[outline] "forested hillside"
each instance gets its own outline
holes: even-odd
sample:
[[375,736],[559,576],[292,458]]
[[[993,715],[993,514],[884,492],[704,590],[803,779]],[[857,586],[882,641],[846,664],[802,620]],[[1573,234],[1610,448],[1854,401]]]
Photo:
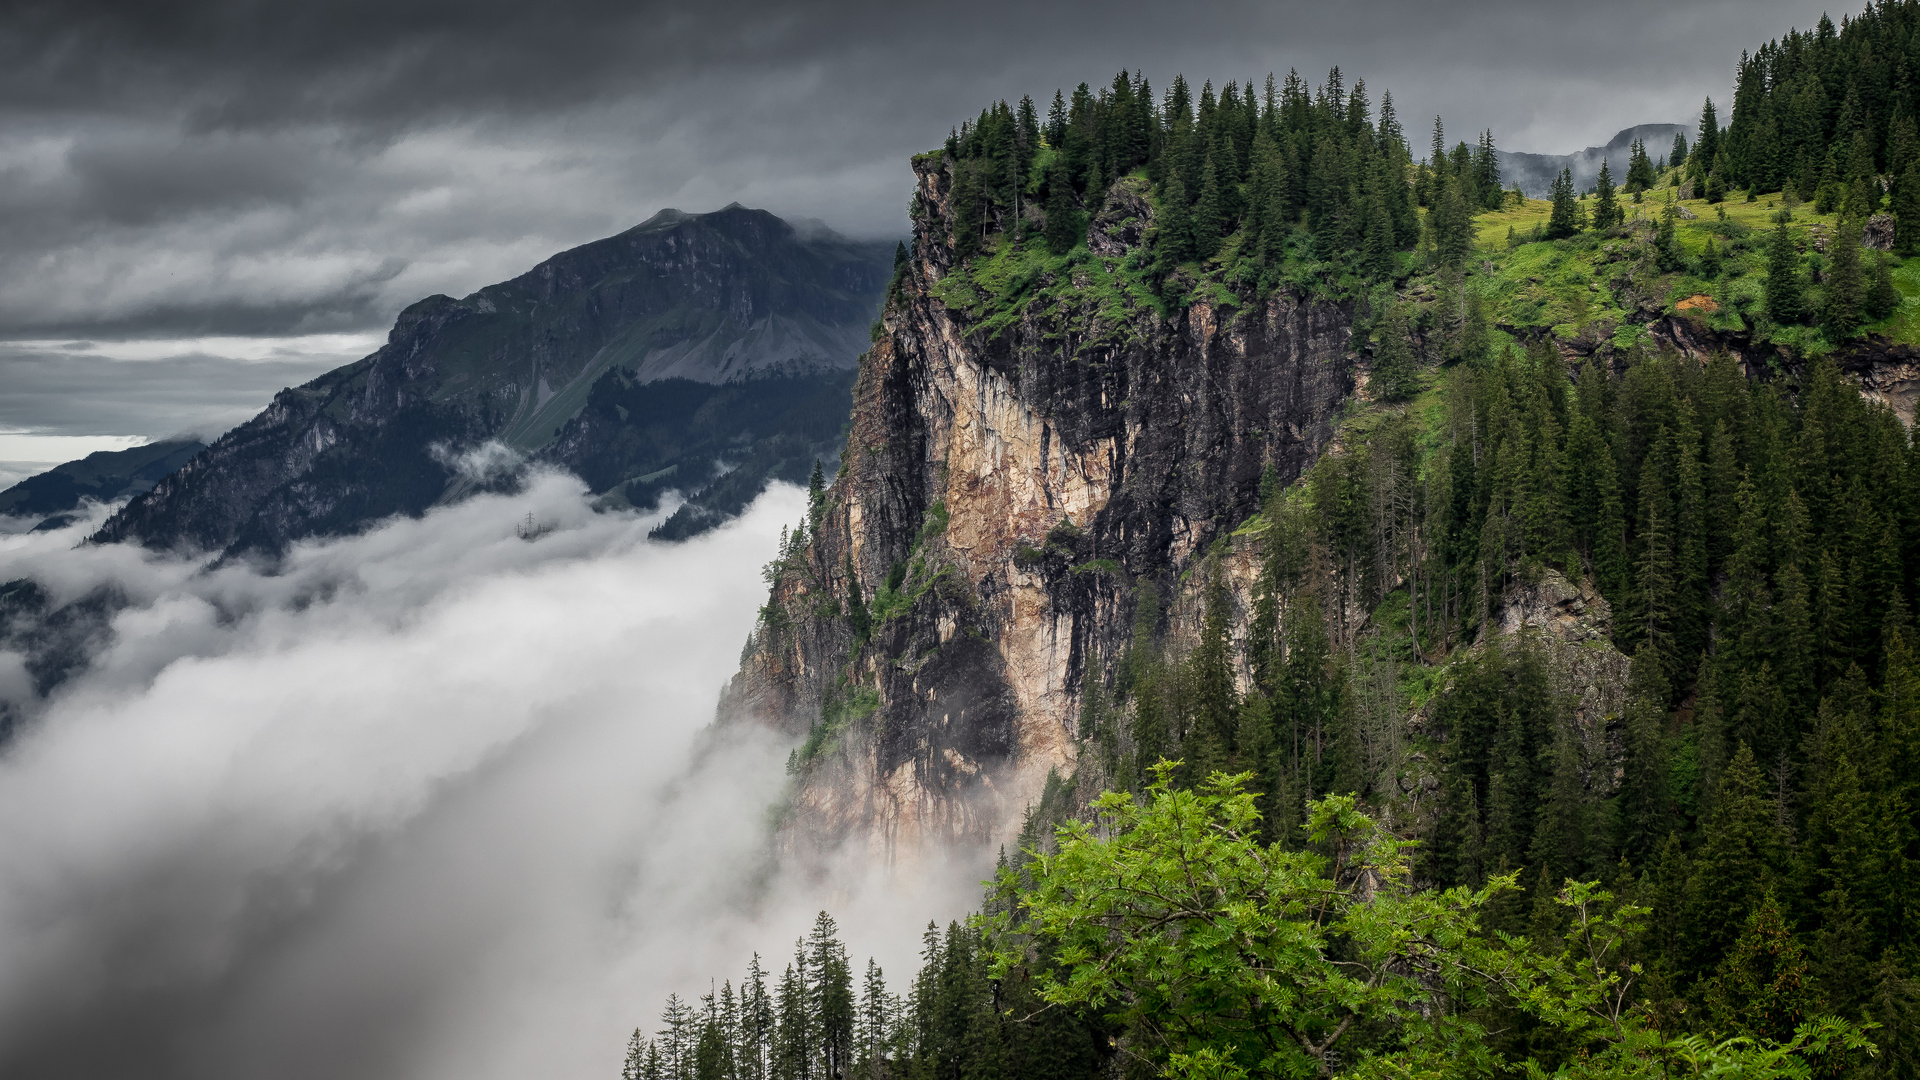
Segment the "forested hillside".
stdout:
[[[899,996],[826,960],[827,923],[775,988],[760,974],[632,1046],[628,1074],[653,1078],[1205,1076],[1908,1076],[1920,1071],[1920,704],[1920,445],[1910,432],[1914,226],[1920,223],[1907,52],[1920,46],[1920,5],[1909,1],[1772,43],[1746,58],[1727,127],[1709,101],[1694,140],[1634,149],[1626,175],[1534,202],[1502,189],[1491,132],[1449,148],[1438,125],[1417,162],[1391,105],[1342,77],[1153,91],[1142,77],[985,111],[921,160],[916,239],[882,319],[889,364],[947,324],[1058,433],[1061,461],[1121,428],[1130,447],[1155,447],[1154,417],[1125,410],[1144,397],[1200,431],[1206,451],[1117,466],[1085,513],[1049,501],[1043,535],[1015,534],[1012,571],[994,569],[974,515],[1001,507],[947,477],[959,436],[926,468],[948,500],[914,506],[895,550],[865,534],[880,575],[842,555],[870,476],[816,491],[813,514],[768,572],[775,588],[752,648],[821,680],[823,705],[792,767],[799,792],[860,766],[895,777],[940,746],[895,699],[948,678],[932,614],[998,645],[1005,670],[1020,671],[1019,618],[980,614],[1025,581],[1071,629],[1072,753],[1048,779],[976,920],[928,934],[921,971]],[[1282,311],[1316,303],[1348,320],[1356,392],[1331,416],[1297,390],[1277,436],[1246,373],[1214,362],[1223,326],[1256,347]],[[1243,426],[1185,412],[1189,366]],[[855,436],[884,464],[891,428],[856,411]],[[1165,475],[1195,494],[1141,510]],[[1264,476],[1200,464],[1264,454]],[[1012,684],[1029,714],[1057,700]]]

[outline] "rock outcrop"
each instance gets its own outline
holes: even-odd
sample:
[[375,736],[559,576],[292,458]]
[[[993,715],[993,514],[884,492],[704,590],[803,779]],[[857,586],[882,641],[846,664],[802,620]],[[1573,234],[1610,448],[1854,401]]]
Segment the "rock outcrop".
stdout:
[[[274,550],[303,537],[344,533],[391,514],[414,513],[475,486],[459,465],[459,452],[491,439],[530,453],[560,442],[548,459],[575,469],[600,453],[619,424],[597,423],[588,434],[566,439],[568,426],[608,377],[639,385],[673,380],[695,387],[733,385],[762,376],[844,378],[860,352],[889,276],[893,243],[855,243],[822,231],[805,236],[768,212],[734,206],[702,216],[668,210],[624,233],[555,256],[519,277],[464,297],[432,296],[405,309],[379,351],[299,387],[285,390],[259,415],[226,435],[108,521],[94,539],[190,550]],[[624,459],[594,463],[615,482],[660,471],[674,462]],[[713,394],[675,410],[684,425]],[[603,411],[623,417],[617,386]],[[687,471],[712,474],[710,455]],[[713,433],[723,445],[742,433]]]
[[851,839],[895,856],[937,839],[982,838],[1034,797],[1049,770],[1069,767],[1078,752],[1074,720],[1084,679],[1103,676],[1129,636],[1139,578],[1174,596],[1182,574],[1257,508],[1263,470],[1291,480],[1322,453],[1355,382],[1347,308],[1282,292],[1240,308],[1203,298],[1163,313],[1150,303],[1106,303],[1096,280],[1128,256],[1151,226],[1151,209],[1137,181],[1121,180],[1094,212],[1091,259],[1066,266],[1076,285],[1061,302],[1031,301],[988,318],[942,300],[954,274],[948,168],[937,155],[919,160],[913,255],[884,308],[880,337],[863,359],[841,473],[817,509],[803,542],[778,564],[769,606],[722,704],[723,716],[751,716],[810,737],[796,757],[795,827],[823,844]]

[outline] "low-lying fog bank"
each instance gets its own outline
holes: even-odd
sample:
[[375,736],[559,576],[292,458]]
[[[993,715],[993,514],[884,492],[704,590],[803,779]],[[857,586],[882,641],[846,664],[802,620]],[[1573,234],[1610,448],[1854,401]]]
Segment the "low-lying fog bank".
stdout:
[[[972,856],[908,882],[860,865],[807,884],[764,863],[768,806],[781,796],[788,744],[755,730],[702,735],[764,597],[758,568],[805,506],[802,492],[777,487],[737,522],[684,545],[646,542],[649,519],[592,512],[577,480],[546,474],[515,497],[482,497],[354,538],[300,548],[273,577],[240,566],[214,571],[123,547],[75,548],[91,522],[54,534],[0,533],[0,582],[29,575],[63,599],[112,583],[131,600],[88,672],[63,686],[0,753],[0,1074],[41,1077],[598,1078],[617,1076],[630,1028],[652,1024],[663,996],[739,972],[754,948],[777,970],[819,906],[834,911],[853,957],[877,955],[896,987],[911,974],[918,925],[969,909],[987,865]],[[18,694],[26,676],[18,657],[0,653],[0,693]]]

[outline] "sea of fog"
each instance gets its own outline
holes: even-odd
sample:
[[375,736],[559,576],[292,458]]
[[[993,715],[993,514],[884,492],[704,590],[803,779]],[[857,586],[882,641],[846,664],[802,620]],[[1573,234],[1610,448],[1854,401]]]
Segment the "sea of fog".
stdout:
[[[683,545],[646,541],[651,519],[593,512],[577,480],[536,474],[519,495],[481,497],[351,538],[298,547],[274,574],[79,543],[104,510],[60,533],[0,532],[0,582],[30,576],[64,600],[110,584],[129,599],[92,666],[37,709],[0,755],[0,1075],[47,1078],[614,1079],[634,1026],[652,1028],[666,992],[698,993],[741,970],[755,949],[778,971],[818,908],[833,911],[857,963],[873,954],[897,987],[911,976],[919,926],[971,908],[986,867],[975,856],[920,865],[911,876],[842,859],[825,877],[769,864],[768,808],[782,796],[789,743],[761,729],[709,730],[719,689],[734,669],[765,592],[759,569],[804,508],[803,492],[775,487],[735,523]],[[25,694],[21,657],[0,652],[0,695]]]

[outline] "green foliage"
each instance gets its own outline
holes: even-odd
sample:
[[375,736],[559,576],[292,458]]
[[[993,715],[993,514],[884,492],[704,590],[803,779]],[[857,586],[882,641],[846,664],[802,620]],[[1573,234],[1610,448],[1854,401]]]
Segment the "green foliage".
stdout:
[[1578,210],[1573,182],[1569,170],[1563,169],[1561,174],[1553,183],[1550,198],[1553,207],[1546,227],[1545,238],[1551,240],[1560,239],[1572,236],[1579,231]]
[[1477,1027],[1434,1007],[1440,1000],[1472,1001],[1485,971],[1508,975],[1518,967],[1511,955],[1477,936],[1473,913],[1502,882],[1485,889],[1424,893],[1407,889],[1406,844],[1382,832],[1345,796],[1314,803],[1306,834],[1315,851],[1298,851],[1260,842],[1261,815],[1242,778],[1216,774],[1197,791],[1171,788],[1172,764],[1163,764],[1143,802],[1111,792],[1094,803],[1095,822],[1064,824],[1054,853],[1037,855],[1020,876],[1002,876],[1001,909],[986,925],[998,943],[997,970],[1006,971],[1026,960],[1028,944],[1044,947],[1058,964],[1036,978],[1037,995],[1053,1005],[1105,1011],[1136,1034],[1137,1048],[1171,1075],[1318,1075],[1357,1024],[1401,1031],[1413,1062],[1486,1061]]
[[1593,229],[1598,232],[1605,232],[1620,225],[1624,217],[1624,212],[1617,202],[1615,187],[1608,164],[1603,158],[1595,189],[1595,205],[1591,216]]
[[[695,1009],[670,996],[657,1038],[630,1040],[624,1078],[800,1080],[810,1077],[1097,1077],[1113,1067],[1104,1048],[1117,1047],[1146,1074],[1178,1078],[1512,1075],[1571,1080],[1707,1076],[1797,1080],[1874,1065],[1876,1023],[1823,1015],[1807,990],[1808,963],[1770,897],[1757,909],[1705,995],[1714,1024],[1689,1033],[1660,1023],[1646,996],[1662,972],[1644,957],[1659,928],[1659,910],[1585,880],[1540,887],[1526,935],[1491,926],[1517,892],[1511,872],[1477,887],[1425,888],[1415,885],[1406,841],[1381,828],[1350,795],[1309,801],[1298,835],[1271,842],[1247,775],[1212,774],[1190,789],[1174,785],[1179,762],[1160,761],[1141,797],[1110,791],[1093,801],[1087,821],[1065,816],[1072,786],[1052,775],[1012,857],[1004,857],[981,912],[968,925],[928,926],[910,992],[894,996],[871,960],[858,995],[833,921],[823,913],[771,993],[756,955],[736,996],[730,981]],[[1873,1008],[1891,1020],[1912,1014],[1912,985],[1884,964]],[[1884,1027],[1893,1048],[1904,1054],[1906,1030]],[[1515,1024],[1531,1034],[1517,1045],[1507,1036]]]
[[1413,354],[1406,314],[1400,303],[1391,303],[1378,329],[1379,341],[1375,347],[1372,380],[1376,396],[1385,401],[1406,401],[1419,390],[1419,373]]
[[1071,183],[1064,167],[1057,158],[1047,178],[1048,195],[1045,205],[1046,223],[1044,237],[1046,245],[1052,255],[1064,256],[1082,241],[1084,235],[1074,197]]
[[1776,226],[1769,248],[1766,294],[1766,313],[1773,322],[1784,325],[1800,322],[1805,316],[1804,286],[1800,268],[1801,259],[1794,239],[1784,221]]
[[1846,220],[1841,223],[1827,248],[1828,265],[1821,319],[1822,328],[1833,342],[1843,341],[1857,332],[1862,320],[1865,292],[1861,261],[1860,227],[1857,221]]
[[[1403,257],[1422,233],[1410,179],[1414,166],[1389,93],[1376,112],[1362,82],[1349,89],[1337,68],[1317,90],[1293,75],[1258,92],[1252,84],[1204,85],[1197,104],[1182,77],[1156,107],[1144,79],[1123,72],[1098,93],[1082,85],[1070,96],[1055,94],[1056,108],[1034,134],[1046,144],[1025,153],[1018,113],[998,104],[956,129],[936,158],[947,168],[953,254],[963,265],[1020,245],[1022,194],[1046,192],[1046,253],[1058,258],[1077,252],[1086,214],[1108,205],[1111,186],[1144,172],[1155,214],[1142,249],[1129,259],[1154,295],[1176,303],[1203,289],[1240,299],[1286,285],[1347,295],[1403,272]],[[1460,200],[1447,250],[1470,243],[1470,214],[1505,202],[1490,131],[1476,148],[1456,148],[1464,166],[1446,171]],[[1023,306],[1029,297],[990,288],[981,299],[1000,311]]]
[[916,546],[923,545],[944,534],[950,521],[950,514],[943,500],[936,503],[926,511],[921,528],[916,538]]

